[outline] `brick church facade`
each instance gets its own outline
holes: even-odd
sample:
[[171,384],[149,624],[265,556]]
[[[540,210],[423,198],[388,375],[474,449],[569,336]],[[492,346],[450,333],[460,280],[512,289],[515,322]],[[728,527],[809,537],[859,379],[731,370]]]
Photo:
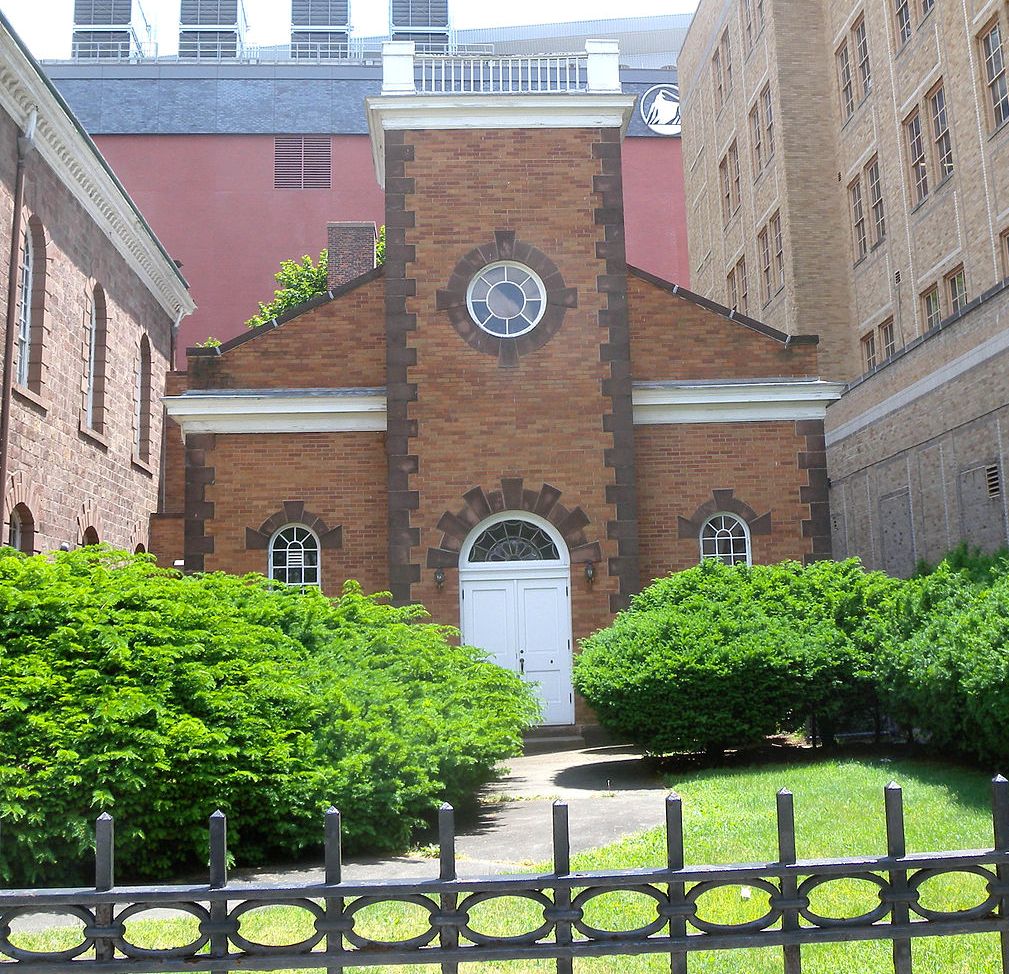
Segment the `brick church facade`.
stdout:
[[387,45],[385,89],[367,104],[377,170],[386,192],[387,260],[285,317],[214,348],[190,349],[188,370],[169,376],[165,501],[152,526],[152,548],[167,564],[182,560],[187,570],[258,571],[337,594],[346,579],[428,608],[434,617],[540,684],[546,723],[565,724],[584,717],[570,690],[570,661],[578,639],[603,626],[650,579],[697,563],[703,551],[732,560],[811,560],[831,554],[822,417],[839,388],[818,378],[816,337],[789,336],[627,265],[624,250],[620,141],[634,99],[619,93],[615,52],[602,43],[588,54],[588,85],[576,92],[461,95],[414,90],[411,45]]

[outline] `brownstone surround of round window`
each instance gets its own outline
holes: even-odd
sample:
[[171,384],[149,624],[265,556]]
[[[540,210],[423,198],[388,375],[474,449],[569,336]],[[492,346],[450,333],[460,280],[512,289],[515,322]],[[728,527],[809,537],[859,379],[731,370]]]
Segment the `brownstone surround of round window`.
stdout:
[[[577,307],[577,290],[566,286],[563,277],[554,262],[540,250],[516,239],[516,231],[504,229],[495,231],[493,242],[470,250],[456,265],[445,288],[438,290],[436,297],[437,310],[446,312],[453,327],[471,347],[483,353],[496,356],[501,367],[516,367],[521,357],[545,345],[561,329],[567,309]],[[476,274],[488,265],[500,261],[513,261],[527,266],[539,276],[546,290],[547,304],[541,320],[528,333],[512,338],[493,335],[480,328],[470,315],[467,303],[467,293],[471,281]]]

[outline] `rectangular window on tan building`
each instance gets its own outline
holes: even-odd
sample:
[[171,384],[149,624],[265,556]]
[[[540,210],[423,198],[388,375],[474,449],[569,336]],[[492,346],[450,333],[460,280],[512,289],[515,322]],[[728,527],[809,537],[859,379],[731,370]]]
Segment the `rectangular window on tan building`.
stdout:
[[875,333],[871,331],[862,337],[861,342],[863,365],[865,372],[871,372],[877,365],[876,350]]
[[934,6],[935,0],[921,0],[921,19],[923,20],[931,11]]
[[929,112],[931,121],[935,173],[939,181],[952,174],[954,168],[951,139],[949,128],[946,98],[943,84],[941,80],[928,95]]
[[963,266],[960,266],[945,277],[947,294],[949,301],[950,313],[954,314],[963,308],[967,304],[966,291],[965,272]]
[[988,94],[987,100],[990,128],[996,129],[1009,120],[1009,85],[1007,81],[1004,45],[1001,25],[997,17],[979,35],[979,41],[983,78]]
[[860,16],[851,30],[860,89],[860,100],[866,98],[871,91],[872,85],[872,80],[867,33],[864,16]]
[[728,156],[722,158],[719,164],[719,179],[721,194],[723,225],[727,224],[732,214],[732,192],[729,174]]
[[773,156],[775,150],[773,121],[773,110],[771,90],[769,85],[765,85],[760,96],[760,101],[763,113],[765,158],[768,162]]
[[894,0],[895,24],[895,31],[898,48],[902,46],[910,39],[912,31],[911,23],[910,0]]
[[883,358],[886,359],[890,358],[896,351],[896,345],[895,326],[892,317],[879,326],[879,342]]
[[715,109],[717,110],[721,108],[724,102],[724,92],[722,80],[722,73],[720,53],[717,47],[712,56],[712,82],[714,97]]
[[733,73],[730,40],[728,28],[722,34],[720,43],[721,51],[721,60],[723,75],[724,92],[726,97],[731,90],[733,82]]
[[916,109],[904,122],[910,181],[913,203],[917,205],[926,199],[929,191],[924,137],[922,131],[920,112]]
[[776,291],[784,287],[785,281],[785,276],[783,254],[783,239],[780,212],[775,212],[769,222],[774,259]]
[[752,50],[754,38],[753,0],[742,0],[741,6],[742,26],[742,33],[747,51]]
[[885,213],[881,177],[879,163],[877,158],[873,158],[865,168],[865,172],[871,218],[872,243],[874,247],[882,241],[885,236]]
[[731,267],[726,277],[727,305],[730,309],[736,309],[738,306],[738,294],[735,276],[735,267]]
[[763,169],[764,163],[762,137],[762,125],[759,103],[754,105],[749,114],[751,137],[752,159],[755,179]]
[[758,252],[760,257],[761,281],[761,302],[766,305],[770,300],[772,292],[772,267],[768,228],[764,227],[758,234]]
[[850,55],[847,40],[837,49],[836,56],[842,118],[847,119],[853,114],[855,105],[853,80]]
[[1009,279],[1009,227],[1001,233],[1000,245],[1002,264],[1002,271],[1004,279]]
[[868,249],[868,241],[861,181],[859,177],[848,186],[851,219],[852,223],[854,258],[856,263],[866,256]]
[[739,209],[741,198],[741,180],[739,159],[737,141],[733,140],[728,151],[728,157],[732,211],[734,213]]
[[741,312],[745,314],[749,314],[748,301],[748,282],[745,255],[739,257],[739,259],[736,264],[735,271],[735,278],[738,295],[738,307]]
[[938,285],[933,285],[921,295],[922,310],[922,314],[926,330],[931,330],[938,326],[941,320],[941,305]]

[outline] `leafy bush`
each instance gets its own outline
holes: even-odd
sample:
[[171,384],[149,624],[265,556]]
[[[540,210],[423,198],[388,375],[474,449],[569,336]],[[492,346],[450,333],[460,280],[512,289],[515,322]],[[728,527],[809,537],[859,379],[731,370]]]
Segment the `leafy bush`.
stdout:
[[942,564],[931,576],[910,582],[901,600],[896,622],[897,636],[876,666],[882,701],[893,718],[940,750],[954,752],[1001,769],[1009,755],[1009,575],[996,576],[989,586],[982,585]]
[[879,573],[866,573],[857,561],[819,562],[805,569],[792,561],[773,566],[732,567],[710,560],[694,568],[658,580],[633,600],[630,610],[619,615],[612,626],[586,639],[575,665],[575,685],[595,709],[602,723],[654,753],[688,750],[717,751],[756,744],[768,734],[798,727],[810,716],[818,719],[825,739],[846,719],[875,710],[874,658],[887,633],[889,611],[901,583]]
[[150,557],[91,548],[30,559],[0,548],[0,878],[18,883],[69,882],[73,863],[87,863],[94,817],[106,809],[117,818],[117,859],[124,872],[156,877],[206,861],[206,817],[219,806],[232,818],[228,845],[241,863],[255,864],[320,843],[322,811],[332,803],[343,810],[347,848],[395,849],[441,801],[459,802],[491,775],[494,762],[519,750],[522,728],[535,717],[533,698],[516,676],[486,661],[480,651],[450,644],[451,630],[421,622],[422,608],[396,609],[365,595],[352,582],[335,602],[316,592],[279,588],[259,576],[182,576],[158,568]]
[[933,573],[941,566],[945,566],[951,570],[965,575],[973,582],[985,585],[990,584],[999,577],[1009,573],[1009,549],[1002,548],[994,552],[986,552],[977,547],[971,547],[964,542],[949,552],[937,567],[924,560],[919,561],[915,573],[915,577],[924,577]]

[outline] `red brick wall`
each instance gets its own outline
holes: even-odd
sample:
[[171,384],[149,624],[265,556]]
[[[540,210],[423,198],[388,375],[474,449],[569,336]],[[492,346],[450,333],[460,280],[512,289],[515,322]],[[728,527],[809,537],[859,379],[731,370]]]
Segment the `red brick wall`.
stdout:
[[[592,147],[602,136],[597,130],[409,131],[413,159],[404,165],[414,190],[406,194],[407,223],[406,246],[415,248],[415,260],[406,262],[406,288],[417,292],[405,302],[418,324],[405,338],[417,364],[407,370],[408,381],[417,385],[417,399],[409,404],[408,418],[416,423],[416,436],[409,439],[409,452],[417,457],[417,473],[409,478],[409,489],[420,492],[410,525],[419,533],[409,559],[422,568],[411,594],[441,621],[459,624],[458,572],[450,568],[440,593],[425,562],[425,551],[441,545],[440,517],[463,506],[462,494],[471,488],[499,489],[502,477],[523,477],[525,489],[537,490],[545,482],[559,489],[566,508],[580,506],[588,517],[586,540],[599,542],[604,556],[594,586],[573,577],[573,634],[579,639],[610,620],[609,596],[617,591],[616,579],[607,571],[607,559],[617,557],[617,543],[607,539],[607,522],[616,518],[616,507],[606,496],[615,474],[606,464],[606,451],[614,446],[613,434],[604,430],[603,417],[613,407],[602,385],[612,375],[599,350],[607,335],[598,315],[607,307],[606,296],[597,290],[599,276],[607,274],[607,261],[597,256],[597,246],[605,237],[594,211],[602,205],[592,180],[603,171]],[[470,348],[436,307],[436,291],[446,287],[458,261],[471,249],[492,243],[495,230],[514,230],[518,241],[536,247],[556,263],[567,287],[577,289],[578,306],[568,310],[561,329],[545,345],[522,356],[516,368],[501,368],[496,357]]]
[[378,387],[385,383],[384,283],[380,276],[286,323],[216,357],[190,358],[190,388],[315,388]]
[[342,548],[322,551],[323,587],[328,594],[338,595],[346,578],[358,579],[367,592],[387,590],[384,434],[376,432],[328,433],[217,435],[205,461],[215,470],[215,481],[206,488],[205,499],[213,504],[213,513],[206,521],[206,531],[213,539],[213,553],[206,555],[205,569],[238,573],[267,571],[267,551],[246,549],[246,528],[258,529],[265,520],[281,510],[285,500],[302,500],[307,511],[323,519],[328,529],[343,526]]
[[[95,224],[37,152],[26,162],[25,213],[40,220],[46,236],[46,335],[38,396],[14,395],[11,412],[9,482],[1,486],[5,540],[7,513],[14,503],[27,502],[35,519],[35,549],[44,551],[79,542],[85,527],[95,527],[101,540],[123,548],[148,543],[148,519],[158,504],[162,411],[157,405],[162,394],[170,347],[171,320],[109,240],[102,226]],[[93,282],[103,287],[107,304],[107,359],[105,393],[105,427],[101,442],[80,433],[87,359],[85,324]],[[9,116],[0,112],[0,250],[4,272],[0,274],[0,303],[6,305],[17,131]],[[133,463],[135,378],[141,338],[146,333],[150,339],[152,371],[151,448],[149,465]],[[5,325],[0,320],[0,343]]]
[[803,521],[810,518],[807,471],[799,466],[808,440],[793,421],[729,424],[702,424],[637,426],[635,431],[640,515],[641,583],[645,587],[652,579],[699,563],[699,538],[678,538],[678,516],[690,519],[701,505],[712,500],[712,490],[732,488],[735,498],[752,508],[758,516],[770,512],[772,521],[771,534],[751,536],[753,562],[771,563],[786,559],[802,561],[813,552],[811,539],[804,536]]
[[817,375],[816,346],[796,344],[789,347],[756,331],[664,290],[632,274],[628,281],[628,297],[630,310],[632,369],[635,381],[647,381]]

